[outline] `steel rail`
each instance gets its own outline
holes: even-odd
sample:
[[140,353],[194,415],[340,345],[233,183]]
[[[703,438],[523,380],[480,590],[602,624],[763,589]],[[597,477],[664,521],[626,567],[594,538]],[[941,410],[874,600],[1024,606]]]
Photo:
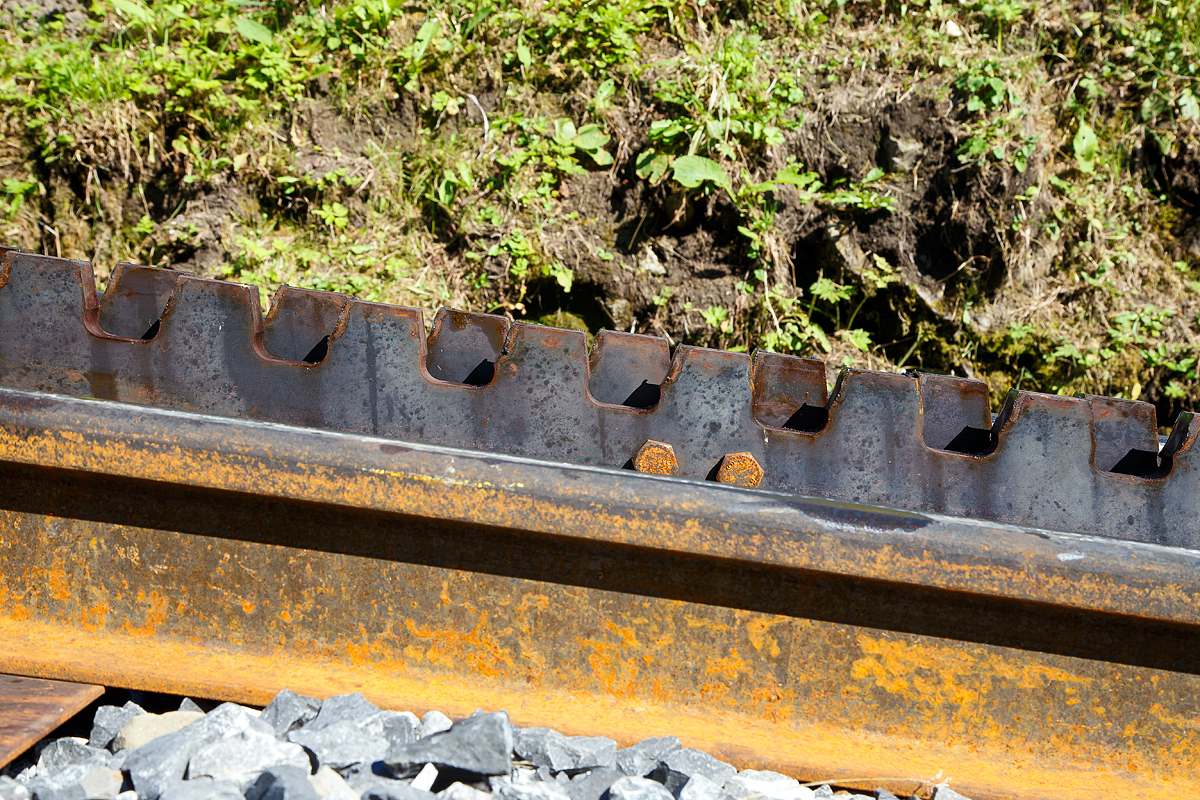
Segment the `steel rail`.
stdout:
[[262,702],[284,686],[318,695],[357,690],[386,706],[468,713],[478,706],[507,707],[517,723],[631,739],[669,732],[742,766],[772,767],[805,778],[915,789],[941,777],[976,798],[1086,798],[1125,793],[1151,797],[1200,789],[1195,699],[1200,689],[1200,553],[1184,549],[851,504],[686,480],[47,393],[0,390],[0,672]]

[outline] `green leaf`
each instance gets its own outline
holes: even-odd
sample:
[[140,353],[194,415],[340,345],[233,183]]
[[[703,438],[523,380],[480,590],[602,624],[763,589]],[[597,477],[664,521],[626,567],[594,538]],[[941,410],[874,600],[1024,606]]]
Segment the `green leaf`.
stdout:
[[36,183],[23,181],[13,178],[5,178],[2,183],[4,194],[19,195],[23,194],[36,186]]
[[649,134],[650,140],[668,140],[686,132],[681,120],[675,119],[669,120],[658,120],[651,123]]
[[751,229],[738,225],[737,229],[740,233],[752,241],[757,244],[761,242],[760,237]]
[[879,167],[873,167],[867,174],[863,180],[863,184],[873,182],[883,177],[886,171]]
[[152,16],[148,8],[136,0],[110,0],[113,8],[121,14],[130,19],[146,24],[152,22]]
[[423,59],[429,45],[440,29],[440,22],[436,19],[430,18],[421,24],[414,42],[413,62],[418,63]]
[[671,165],[673,178],[679,183],[688,188],[697,188],[707,181],[729,190],[730,186],[729,178],[719,163],[705,157],[691,155],[678,158]]
[[1073,140],[1073,148],[1078,167],[1082,173],[1093,173],[1095,164],[1098,145],[1098,140],[1092,128],[1085,122],[1081,120],[1076,134]]
[[871,338],[869,333],[862,329],[853,329],[851,330],[844,330],[840,333],[846,341],[857,349],[863,352],[868,352],[871,346]]
[[574,124],[570,119],[562,118],[554,120],[553,124],[554,128],[554,137],[559,143],[564,145],[571,144],[577,134],[577,132]]
[[527,69],[531,67],[533,62],[531,53],[523,38],[518,38],[517,47],[517,56],[520,63]]
[[615,92],[615,81],[610,78],[603,81],[599,86],[593,102],[596,110],[599,111],[608,107],[610,100]]
[[854,290],[850,287],[841,285],[826,277],[822,277],[810,286],[809,291],[816,297],[830,303],[836,303],[840,301],[850,299]]
[[[815,183],[819,177],[816,172],[811,172],[801,173],[799,167],[793,166],[789,166],[777,171],[775,178],[775,182],[794,185],[800,189],[804,189]],[[821,185],[812,186],[813,191],[818,191]]]
[[574,275],[572,270],[557,261],[555,263],[544,268],[544,273],[554,278],[564,292],[570,292],[573,284]]
[[[274,36],[271,30],[257,21],[244,17],[237,17],[234,21],[235,27],[240,34],[248,39],[259,43],[268,45],[273,43]],[[119,0],[113,0],[114,3]]]
[[588,151],[598,150],[608,144],[610,137],[601,130],[598,125],[591,124],[580,127],[572,142],[577,148]]
[[1149,123],[1169,109],[1169,101],[1159,93],[1154,93],[1145,99],[1141,106],[1140,112],[1142,120]]
[[1200,103],[1190,89],[1184,89],[1177,102],[1180,114],[1183,120],[1189,121],[1200,119]]
[[739,192],[739,197],[743,196],[743,194],[751,196],[776,191],[778,187],[775,181],[769,181],[761,183],[745,185]]
[[490,4],[479,8],[465,27],[463,33],[463,37],[469,37],[474,29],[476,27],[484,21],[495,11],[495,6]]
[[662,178],[669,164],[669,157],[665,154],[657,153],[653,148],[648,148],[638,155],[635,161],[635,173],[641,178],[648,181],[653,185],[658,183]]

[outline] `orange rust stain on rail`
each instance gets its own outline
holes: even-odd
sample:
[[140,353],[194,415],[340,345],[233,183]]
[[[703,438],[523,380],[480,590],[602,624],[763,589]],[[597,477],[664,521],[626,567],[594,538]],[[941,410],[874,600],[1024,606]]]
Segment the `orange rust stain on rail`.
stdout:
[[920,791],[924,796],[935,782],[948,779],[959,790],[980,800],[1090,800],[1100,796],[1181,796],[1200,788],[1195,769],[1154,774],[1135,765],[1088,765],[1007,754],[1003,761],[987,749],[962,748],[947,741],[921,741],[848,729],[815,718],[782,725],[738,714],[736,709],[692,708],[686,705],[629,700],[602,695],[570,693],[548,686],[532,692],[523,684],[492,681],[468,675],[434,676],[398,673],[280,653],[262,654],[241,648],[199,647],[168,640],[152,642],[112,633],[98,638],[41,622],[20,624],[0,616],[0,667],[12,673],[72,680],[87,678],[117,687],[130,677],[122,664],[137,663],[140,685],[161,691],[264,704],[282,687],[319,697],[356,690],[382,706],[423,712],[434,706],[458,718],[478,708],[507,708],[517,725],[549,725],[569,733],[606,733],[626,745],[646,735],[677,734],[687,746],[701,747],[741,767],[774,768],[804,779],[871,778],[870,785],[889,785],[897,794]]
[[[0,430],[0,458],[110,474],[421,515],[431,515],[485,524],[519,527],[538,520],[538,528],[547,532],[612,542],[674,549],[887,579],[899,574],[919,574],[927,585],[1133,615],[1160,614],[1181,622],[1200,623],[1200,595],[1167,581],[1150,582],[1134,587],[1099,574],[1077,573],[1067,576],[1021,564],[1001,567],[960,564],[869,548],[851,549],[817,541],[759,539],[741,543],[741,552],[729,550],[727,531],[688,518],[686,507],[677,508],[671,521],[635,514],[616,517],[594,506],[583,509],[504,492],[502,486],[454,481],[444,476],[409,475],[398,471],[349,471],[299,461],[282,470],[243,450],[249,446],[229,441],[224,452],[186,449],[152,439],[133,443],[113,439],[73,441],[56,430],[23,435]],[[260,478],[270,468],[271,482],[267,487]]]

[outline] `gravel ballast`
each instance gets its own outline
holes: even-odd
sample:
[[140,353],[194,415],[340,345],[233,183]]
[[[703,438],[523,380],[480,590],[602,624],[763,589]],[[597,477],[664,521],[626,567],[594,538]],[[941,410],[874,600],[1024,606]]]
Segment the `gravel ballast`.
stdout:
[[[380,709],[357,693],[316,700],[284,690],[262,711],[227,702],[206,713],[189,699],[176,711],[151,715],[133,702],[96,709],[89,738],[64,737],[40,743],[35,761],[23,760],[0,773],[0,800],[540,800],[810,800],[835,796],[849,800],[897,800],[883,788],[866,795],[834,791],[829,785],[811,786],[776,772],[738,769],[700,750],[684,748],[675,736],[649,738],[625,749],[605,737],[566,736],[550,728],[516,728],[505,711],[483,712],[455,721],[434,710],[419,719],[411,713]],[[945,785],[933,788],[933,800],[968,800]]]

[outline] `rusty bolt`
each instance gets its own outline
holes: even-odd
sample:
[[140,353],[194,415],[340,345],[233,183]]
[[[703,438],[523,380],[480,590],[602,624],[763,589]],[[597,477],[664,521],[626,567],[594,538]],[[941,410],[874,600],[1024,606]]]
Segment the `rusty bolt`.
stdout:
[[718,467],[717,480],[723,483],[750,488],[758,487],[764,476],[763,469],[749,452],[726,454],[722,459]]
[[644,473],[663,475],[675,475],[678,471],[678,464],[672,445],[652,440],[647,440],[639,449],[633,459],[634,468],[639,472]]

